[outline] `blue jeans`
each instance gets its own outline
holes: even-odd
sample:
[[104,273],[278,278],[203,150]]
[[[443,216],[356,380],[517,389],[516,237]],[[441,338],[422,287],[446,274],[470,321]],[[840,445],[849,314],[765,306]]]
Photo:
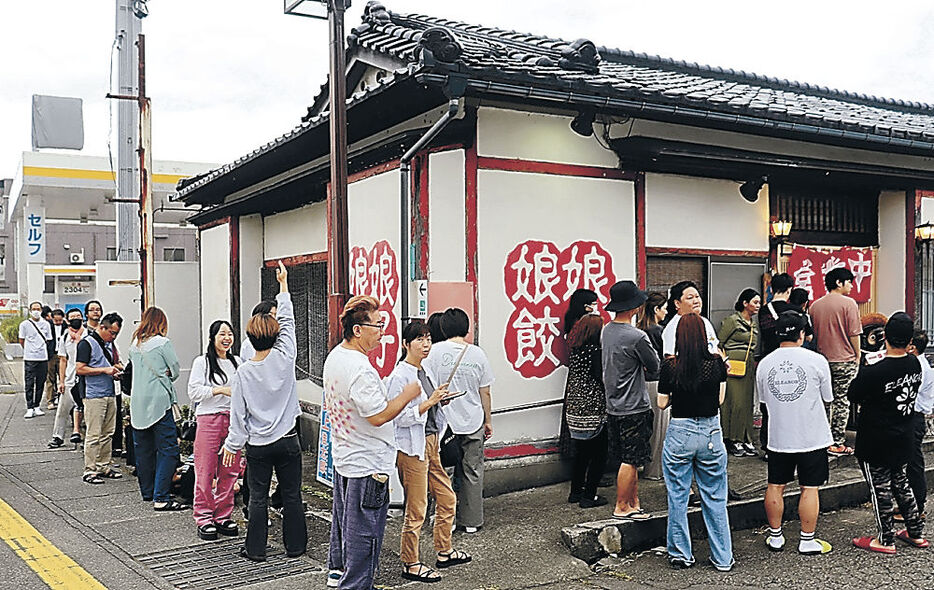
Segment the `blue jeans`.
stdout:
[[370,477],[344,478],[335,469],[328,569],[344,570],[339,587],[343,590],[371,590],[376,576],[389,504],[388,483],[380,484]]
[[718,416],[704,418],[672,418],[668,427],[663,450],[663,473],[668,493],[667,551],[670,558],[680,559],[690,564],[694,562],[687,511],[692,477],[696,480],[702,504],[702,512],[708,535],[712,562],[719,567],[730,567],[733,563],[732,545],[727,506],[728,483],[727,478],[727,457]]
[[133,437],[135,445],[135,455],[139,487],[144,501],[167,502],[171,500],[170,494],[173,476],[179,463],[179,451],[176,428],[171,409],[160,420],[146,429],[134,429]]

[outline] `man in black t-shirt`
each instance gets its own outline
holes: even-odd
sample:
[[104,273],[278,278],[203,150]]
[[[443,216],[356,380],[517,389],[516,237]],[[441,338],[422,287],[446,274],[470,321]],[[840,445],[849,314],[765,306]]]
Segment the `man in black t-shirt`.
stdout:
[[[921,365],[916,357],[907,353],[914,329],[912,319],[902,311],[891,316],[885,327],[886,357],[875,364],[862,366],[849,387],[848,399],[860,405],[855,449],[855,453],[870,490],[879,531],[877,536],[854,537],[853,544],[857,547],[880,553],[895,554],[895,537],[922,549],[928,546],[928,541],[923,538],[923,522],[906,474],[906,467],[911,453],[914,440],[912,436],[914,405],[923,377]],[[893,496],[908,528],[895,533],[893,519],[894,513]]]
[[[760,335],[760,342],[756,356],[757,360],[760,360],[780,346],[776,333],[776,324],[781,314],[794,307],[788,302],[794,283],[793,277],[786,273],[780,273],[771,278],[771,286],[773,296],[772,300],[761,307],[758,313],[758,319]],[[759,436],[761,448],[765,454],[763,458],[767,458],[768,430],[768,413],[766,405],[760,402],[759,406],[762,417]]]

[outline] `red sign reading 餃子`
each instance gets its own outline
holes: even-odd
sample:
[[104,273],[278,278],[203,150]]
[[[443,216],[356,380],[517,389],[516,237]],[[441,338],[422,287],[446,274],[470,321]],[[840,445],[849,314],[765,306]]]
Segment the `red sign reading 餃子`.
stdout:
[[872,273],[874,272],[872,252],[870,248],[857,248],[845,247],[826,253],[810,248],[795,245],[790,259],[787,272],[795,280],[795,286],[809,291],[811,302],[827,293],[824,280],[825,275],[833,269],[842,267],[850,270],[854,275],[853,288],[849,295],[859,303],[869,302],[871,294]]
[[396,255],[387,241],[378,241],[368,252],[365,248],[357,246],[350,249],[350,294],[371,296],[379,301],[379,312],[381,321],[385,322],[384,333],[379,346],[369,354],[369,358],[382,378],[390,374],[398,357],[400,336],[398,322],[394,309],[395,304],[399,297],[400,281],[397,269]]
[[546,377],[565,361],[567,354],[564,340],[561,336],[564,316],[571,293],[580,288],[589,289],[597,293],[602,305],[608,301],[610,287],[616,282],[611,256],[599,243],[591,241],[578,241],[561,250],[552,242],[530,240],[519,244],[507,255],[504,270],[504,285],[506,294],[514,308],[507,321],[504,339],[505,352],[510,365],[524,377]]

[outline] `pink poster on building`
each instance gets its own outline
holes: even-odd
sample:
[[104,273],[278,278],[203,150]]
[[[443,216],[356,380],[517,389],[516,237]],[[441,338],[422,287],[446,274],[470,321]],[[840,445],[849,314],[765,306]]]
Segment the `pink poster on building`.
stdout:
[[810,292],[812,302],[827,293],[823,277],[834,268],[846,267],[854,274],[853,288],[849,295],[859,303],[869,302],[871,295],[872,275],[874,271],[871,248],[857,248],[845,247],[826,253],[810,248],[794,245],[787,272],[795,281],[795,287],[802,288]]
[[400,280],[397,267],[397,257],[387,241],[378,241],[369,251],[359,246],[352,247],[350,253],[350,292],[354,295],[370,295],[379,301],[379,312],[381,321],[385,322],[384,335],[379,346],[369,354],[369,358],[382,378],[390,374],[399,356],[399,340],[400,336],[399,323],[394,310],[400,292]]
[[567,353],[563,336],[563,319],[571,294],[580,287],[597,292],[602,305],[608,301],[610,287],[616,282],[611,256],[599,243],[591,241],[576,241],[562,250],[552,242],[529,240],[519,244],[507,255],[504,270],[504,291],[514,308],[507,321],[504,339],[505,352],[510,365],[525,378],[542,378],[549,375],[566,361]]

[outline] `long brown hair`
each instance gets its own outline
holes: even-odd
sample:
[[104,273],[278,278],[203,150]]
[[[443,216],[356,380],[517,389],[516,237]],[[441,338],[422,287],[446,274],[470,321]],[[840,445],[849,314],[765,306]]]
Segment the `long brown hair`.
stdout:
[[133,340],[138,343],[141,343],[156,335],[166,336],[168,324],[167,318],[163,311],[157,307],[149,307],[143,313],[139,324],[133,334]]
[[700,376],[704,361],[710,358],[705,327],[703,320],[698,314],[692,313],[681,317],[676,330],[676,343],[675,347],[676,357],[673,375],[675,384],[680,388],[692,390],[696,387],[697,381]]
[[588,314],[583,316],[575,322],[571,332],[567,338],[568,347],[572,349],[581,347],[590,343],[600,343],[600,336],[603,326],[603,321],[601,317],[596,315]]
[[647,298],[637,323],[637,327],[641,330],[645,331],[658,323],[656,320],[656,310],[666,304],[667,299],[664,294],[657,292],[652,292],[647,294]]

